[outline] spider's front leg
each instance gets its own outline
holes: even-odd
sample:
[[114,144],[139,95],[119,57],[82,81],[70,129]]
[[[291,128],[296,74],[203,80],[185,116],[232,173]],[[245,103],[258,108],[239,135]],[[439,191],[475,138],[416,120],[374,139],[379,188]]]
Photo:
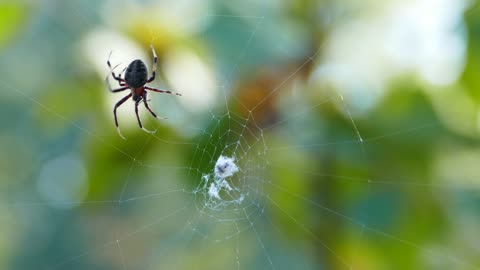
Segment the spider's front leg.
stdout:
[[150,47],[152,50],[153,55],[154,59],[153,58],[152,72],[152,76],[148,79],[147,83],[148,83],[152,82],[155,78],[156,74],[157,62],[158,59],[155,51],[152,45],[150,45]]
[[107,75],[107,77],[105,79],[106,84],[109,90],[109,91],[114,93],[123,91],[129,89],[129,87],[128,86],[123,86],[125,85],[127,85],[123,83],[119,84],[124,87],[113,89],[110,84],[108,79],[109,75]]
[[118,81],[120,86],[124,86],[126,85],[125,80],[121,78],[121,74],[123,71],[117,76],[114,72],[114,70],[119,64],[112,68],[110,61],[110,59],[112,52],[110,52],[107,62],[107,64],[109,68],[113,78]]

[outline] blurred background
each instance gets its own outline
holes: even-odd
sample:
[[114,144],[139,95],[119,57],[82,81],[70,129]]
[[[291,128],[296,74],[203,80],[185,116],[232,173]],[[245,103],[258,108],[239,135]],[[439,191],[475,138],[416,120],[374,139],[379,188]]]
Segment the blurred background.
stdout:
[[[475,0],[371,0],[365,1],[297,0],[293,1],[141,0],[74,0],[0,1],[0,269],[429,269],[480,269],[480,166],[480,93],[480,6]],[[152,45],[158,56],[157,78],[150,86],[181,92],[181,97],[151,92],[149,98],[152,109],[167,120],[156,120],[140,105],[140,114],[146,127],[158,131],[151,135],[139,129],[131,100],[118,110],[120,127],[127,140],[120,139],[114,125],[112,107],[129,92],[109,93],[105,80],[109,71],[106,62],[109,58],[118,74],[134,59],[143,59],[151,73]],[[233,190],[216,185],[213,172],[219,155],[233,157],[240,170],[226,181]],[[112,87],[120,86],[110,77]]]

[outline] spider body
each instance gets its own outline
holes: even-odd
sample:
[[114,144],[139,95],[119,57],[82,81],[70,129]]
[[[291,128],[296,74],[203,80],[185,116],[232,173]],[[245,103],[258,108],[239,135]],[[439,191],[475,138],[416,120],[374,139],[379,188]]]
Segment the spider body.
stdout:
[[138,59],[131,62],[125,70],[125,74],[124,78],[121,77],[121,73],[117,76],[111,67],[110,60],[107,60],[107,64],[110,69],[112,77],[118,82],[121,87],[116,89],[112,89],[108,81],[108,75],[106,81],[109,90],[114,93],[124,91],[128,89],[132,92],[116,103],[113,110],[115,123],[119,135],[124,139],[126,138],[121,134],[118,123],[116,111],[118,107],[131,97],[135,103],[135,112],[139,126],[147,132],[152,133],[156,131],[151,131],[144,128],[138,113],[138,106],[142,100],[146,108],[155,118],[159,118],[150,108],[147,102],[147,90],[162,93],[173,94],[181,96],[181,94],[166,90],[163,90],[147,86],[145,85],[155,80],[156,72],[157,56],[152,45],[151,48],[154,57],[152,71],[152,76],[148,79],[148,71],[144,62]]
[[130,63],[125,72],[125,81],[128,86],[132,89],[135,88],[139,88],[143,86],[147,83],[148,77],[148,73],[147,68],[143,61],[142,61],[138,59]]

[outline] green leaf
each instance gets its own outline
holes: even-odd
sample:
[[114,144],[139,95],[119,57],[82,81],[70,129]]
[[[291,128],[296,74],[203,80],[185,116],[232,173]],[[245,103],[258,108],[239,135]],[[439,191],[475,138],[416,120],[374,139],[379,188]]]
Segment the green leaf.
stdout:
[[3,46],[18,33],[22,26],[22,23],[25,19],[27,14],[26,10],[26,6],[18,4],[10,3],[5,4],[0,4],[0,47]]

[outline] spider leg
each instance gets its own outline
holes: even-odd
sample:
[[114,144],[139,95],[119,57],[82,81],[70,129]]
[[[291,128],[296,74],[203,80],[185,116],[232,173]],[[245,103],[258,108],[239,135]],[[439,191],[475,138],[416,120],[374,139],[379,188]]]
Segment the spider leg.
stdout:
[[126,140],[126,138],[121,134],[118,123],[116,109],[132,96],[132,93],[130,93],[115,104],[113,112],[114,112],[114,117],[115,123],[117,130],[118,133],[122,139]]
[[125,82],[126,81],[119,76],[121,75],[117,76],[115,75],[114,70],[118,65],[116,65],[113,69],[110,62],[110,58],[112,53],[112,51],[111,51],[108,58],[107,63],[107,64],[114,79],[118,81],[121,86],[123,85],[121,84]]
[[162,93],[173,94],[179,96],[183,96],[179,93],[174,92],[167,90],[163,90],[151,87],[145,86],[144,88],[148,90],[150,90],[156,92]]
[[120,86],[124,86],[123,87],[115,89],[112,88],[110,84],[108,79],[109,75],[107,75],[105,79],[105,81],[109,90],[109,91],[114,93],[123,91],[129,89],[129,87],[124,85],[127,85],[123,83],[120,83]]
[[157,56],[155,51],[152,45],[150,45],[151,50],[152,48],[153,57],[154,57],[153,61],[152,72],[152,76],[148,79],[147,83],[148,83],[152,82],[155,78],[156,74],[157,62]]
[[152,131],[147,129],[143,127],[141,120],[138,113],[138,106],[140,102],[141,101],[137,101],[135,104],[135,112],[140,128],[142,128],[145,132],[150,133],[152,134],[156,132],[156,130],[154,130]]
[[[126,82],[122,77],[123,72],[128,68],[126,66],[118,75],[117,77],[120,78],[121,81],[118,81],[119,85],[122,86],[127,86],[127,83]],[[114,69],[119,65],[121,64],[119,64],[115,66]]]
[[168,119],[165,117],[158,117],[157,114],[154,113],[149,106],[147,102],[148,101],[147,98],[147,92],[144,92],[143,96],[143,100],[144,104],[147,109],[155,118],[160,119]]

